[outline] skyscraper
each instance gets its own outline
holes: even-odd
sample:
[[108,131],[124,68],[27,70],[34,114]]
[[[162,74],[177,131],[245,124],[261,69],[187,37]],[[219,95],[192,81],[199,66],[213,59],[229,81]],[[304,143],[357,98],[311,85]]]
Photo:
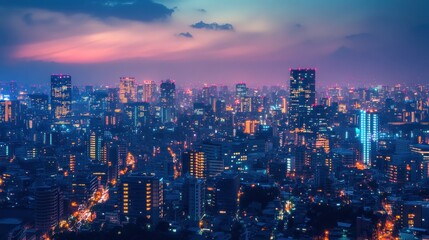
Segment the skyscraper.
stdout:
[[149,80],[145,80],[143,84],[143,102],[153,102],[155,101],[154,96],[155,98],[156,88],[156,83],[153,81]]
[[228,215],[233,216],[235,215],[238,209],[238,194],[240,186],[240,180],[238,176],[234,174],[230,173],[224,173],[216,178],[215,187],[215,208],[217,214],[224,214]]
[[207,164],[204,154],[205,153],[201,151],[191,150],[192,151],[187,151],[183,153],[182,158],[183,173],[185,174],[189,174],[191,176],[195,178],[206,178]]
[[244,83],[239,83],[237,84],[236,85],[236,97],[239,98],[246,97],[247,95],[248,89],[246,84]]
[[160,97],[160,101],[161,113],[160,112],[161,118],[161,122],[164,123],[173,121],[175,116],[175,82],[171,80],[167,80],[162,82],[160,86],[161,93]]
[[72,96],[71,79],[71,75],[65,75],[59,74],[61,75],[51,75],[51,106],[52,116],[56,119],[62,118],[68,116],[71,112]]
[[120,79],[119,92],[119,99],[121,103],[137,102],[137,87],[136,82],[134,77],[121,77]]
[[17,100],[18,98],[19,93],[17,85],[15,81],[11,81],[9,87],[10,87],[9,92],[10,96],[10,100]]
[[8,101],[0,101],[0,123],[9,122],[11,121],[12,115],[12,101],[6,100]]
[[91,161],[99,161],[101,160],[102,152],[102,143],[103,139],[102,135],[100,131],[91,131],[89,137],[88,152],[88,156]]
[[221,144],[216,143],[208,141],[205,141],[201,146],[201,150],[204,154],[205,160],[207,162],[205,166],[206,166],[206,172],[208,177],[213,177],[220,174],[224,171],[224,161],[222,158],[222,148]]
[[58,225],[61,218],[63,214],[63,209],[62,196],[59,188],[55,186],[51,186],[42,184],[37,186],[35,192],[35,227],[40,230],[47,231]]
[[163,179],[152,175],[147,175],[139,173],[135,173],[121,179],[119,194],[120,194],[120,210],[123,215],[129,217],[136,218],[141,216],[156,222],[164,216],[163,207],[164,203],[163,192]]
[[291,130],[305,130],[309,124],[309,117],[312,107],[315,103],[315,92],[316,94],[315,85],[315,77],[316,73],[315,69],[290,69],[290,96],[288,109],[289,117],[289,126]]
[[364,111],[366,110],[360,110],[360,140],[362,148],[362,161],[365,166],[371,166],[371,162],[375,154],[374,154],[377,149],[378,142],[379,138],[379,118],[378,113],[372,110]]
[[188,219],[194,222],[198,222],[204,215],[205,188],[204,180],[200,179],[196,179],[191,177],[186,177],[183,192],[183,203],[184,209]]

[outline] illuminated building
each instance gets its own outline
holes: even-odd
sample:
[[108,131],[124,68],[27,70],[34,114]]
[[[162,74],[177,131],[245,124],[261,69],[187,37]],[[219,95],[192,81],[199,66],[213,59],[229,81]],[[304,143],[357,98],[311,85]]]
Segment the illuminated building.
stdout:
[[316,148],[323,148],[326,153],[328,153],[330,149],[329,144],[329,140],[326,136],[322,135],[319,135],[316,140]]
[[135,103],[129,103],[125,105],[124,111],[127,117],[128,123],[132,126],[139,127],[145,125],[148,120],[149,116],[150,107],[149,103],[145,102],[139,102]]
[[170,122],[174,121],[175,117],[175,97],[176,93],[175,86],[175,82],[171,80],[166,80],[161,83],[160,88],[160,114],[161,122],[163,123]]
[[244,133],[249,134],[253,134],[255,133],[257,128],[259,124],[259,121],[257,120],[246,120],[245,123]]
[[254,108],[255,110],[255,104],[256,106],[254,99],[255,101],[255,97],[242,97],[240,103],[240,107],[239,111],[242,112],[253,112]]
[[31,94],[29,95],[28,96],[30,101],[29,103],[29,107],[37,113],[43,113],[48,111],[49,101],[49,96],[45,94]]
[[429,145],[425,144],[417,144],[415,145],[411,145],[410,147],[411,153],[415,156],[416,160],[422,164],[422,178],[425,179],[429,179]]
[[121,178],[119,193],[120,197],[120,210],[123,215],[130,218],[145,217],[153,222],[157,222],[164,217],[164,209],[163,207],[164,203],[163,190],[163,179],[152,175],[147,175],[139,173],[135,173],[128,176]]
[[224,161],[222,157],[222,149],[221,144],[219,144],[211,142],[204,142],[201,146],[201,151],[204,152],[205,159],[207,163],[207,165],[206,163],[207,168],[206,172],[208,177],[212,177],[217,175],[223,172],[224,170]]
[[75,201],[79,203],[83,203],[91,198],[92,194],[97,190],[98,184],[98,180],[96,176],[88,175],[87,175],[83,173],[79,173],[79,174],[73,176],[71,187],[72,187],[72,197],[73,201]]
[[17,118],[17,109],[18,111],[17,105],[19,105],[19,102],[17,101],[11,101],[7,100],[5,101],[0,101],[0,123],[12,123],[16,122]]
[[186,214],[188,219],[193,222],[197,222],[201,220],[204,215],[205,211],[204,207],[205,197],[205,185],[204,180],[200,179],[196,179],[191,177],[185,179],[183,194],[183,202],[185,214]]
[[105,141],[104,143],[103,141],[102,152],[102,156],[101,163],[106,164],[108,168],[108,181],[112,181],[112,180],[116,181],[119,175],[119,158],[118,145],[113,142],[111,142]]
[[302,145],[301,146],[297,146],[294,152],[295,162],[295,169],[297,174],[299,175],[304,173],[304,170],[307,164],[307,150],[306,146]]
[[239,98],[246,97],[247,95],[248,89],[245,83],[240,83],[236,84],[236,97]]
[[289,120],[289,127],[292,131],[297,129],[302,130],[306,128],[309,123],[309,116],[316,99],[315,96],[316,92],[315,87],[315,83],[316,73],[315,69],[291,69],[290,72],[290,96],[288,108]]
[[90,113],[96,116],[102,116],[108,109],[108,94],[106,91],[98,90],[96,91],[95,91],[91,94],[92,96],[90,100]]
[[69,168],[70,172],[74,173],[76,169],[76,155],[72,154],[68,154],[66,157],[68,158],[69,162]]
[[136,81],[134,77],[122,77],[120,78],[119,91],[119,99],[121,103],[137,102],[137,95],[136,91],[137,91]]
[[225,165],[224,168],[225,170],[244,171],[248,170],[249,166],[248,157],[249,152],[252,151],[253,147],[258,144],[252,144],[248,141],[234,140],[235,141],[222,142],[222,149],[223,161]]
[[109,112],[114,112],[117,108],[118,110],[118,105],[120,100],[119,99],[119,95],[118,93],[119,89],[115,88],[109,88],[107,91],[108,97],[107,95],[108,109]]
[[145,80],[143,84],[143,102],[146,102],[150,103],[155,101],[155,97],[156,91],[157,86],[155,82],[150,80]]
[[[353,151],[349,149],[339,148],[334,148],[336,149],[332,149],[331,153],[332,157],[333,165],[341,167],[345,166],[350,167],[351,167],[355,166],[356,162],[356,155]],[[334,170],[337,171],[337,170],[334,166]]]
[[137,95],[136,99],[137,97],[137,102],[143,102],[144,88],[144,86],[140,84],[138,84],[137,87]]
[[35,227],[43,232],[47,232],[58,225],[62,217],[63,213],[63,202],[62,195],[60,191],[59,187],[55,186],[43,185],[36,186],[34,199],[35,223]]
[[287,110],[288,104],[287,106],[287,101],[286,97],[283,97],[281,98],[282,102],[281,107],[281,111],[283,114],[287,114]]
[[378,145],[379,135],[379,117],[377,112],[361,110],[360,113],[360,118],[359,122],[360,128],[360,140],[362,148],[362,161],[365,166],[371,166],[372,160],[375,160],[375,153],[377,149]]
[[100,132],[96,131],[91,131],[89,138],[88,151],[89,159],[93,161],[96,161],[101,160],[102,152],[102,141],[103,139]]
[[310,113],[308,127],[307,125],[307,129],[312,131],[312,133],[317,134],[321,134],[328,135],[328,119],[329,121],[328,112],[328,107],[321,105],[316,105],[318,106],[314,106]]
[[51,108],[52,114],[56,120],[57,119],[69,116],[71,114],[72,102],[71,75],[59,75],[51,75]]
[[187,151],[183,153],[182,158],[182,162],[183,174],[188,174],[193,177],[196,178],[205,178],[206,176],[206,170],[207,172],[206,165],[207,163],[204,154],[204,152],[198,151],[192,150],[194,151]]
[[427,201],[407,201],[400,204],[400,219],[399,223],[402,228],[410,228],[429,229],[429,205]]

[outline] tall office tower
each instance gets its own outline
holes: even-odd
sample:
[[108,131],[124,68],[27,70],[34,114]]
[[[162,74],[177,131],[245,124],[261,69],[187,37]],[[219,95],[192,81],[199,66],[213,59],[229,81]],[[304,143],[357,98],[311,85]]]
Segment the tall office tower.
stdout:
[[71,112],[72,99],[71,76],[69,75],[63,75],[51,75],[51,106],[52,116],[56,119],[67,117]]
[[175,93],[176,95],[175,86],[175,82],[171,80],[167,80],[162,82],[160,86],[161,93],[160,98],[160,107],[161,122],[164,123],[173,121],[175,117]]
[[156,222],[164,217],[164,212],[163,207],[164,203],[163,192],[163,179],[152,175],[148,175],[140,173],[135,173],[128,176],[121,178],[121,182],[119,190],[120,200],[120,210],[123,215],[130,218],[145,217],[151,221]]
[[144,89],[144,85],[138,84],[137,87],[137,102],[143,102]]
[[119,158],[118,145],[116,144],[112,141],[105,141],[104,143],[103,141],[102,152],[102,157],[101,161],[102,163],[107,165],[108,167],[108,181],[113,182],[111,181],[116,181],[119,175]]
[[11,81],[9,87],[10,100],[17,100],[18,98],[19,93],[17,85],[15,81]]
[[121,103],[137,102],[137,88],[136,81],[134,77],[121,77],[120,79],[119,92],[119,99]]
[[203,152],[201,151],[191,150],[183,153],[182,158],[182,162],[183,174],[188,174],[193,177],[196,178],[205,178],[206,176],[206,165],[207,163]]
[[102,158],[102,145],[103,137],[100,131],[91,131],[89,137],[88,152],[88,156],[91,161],[100,161]]
[[199,222],[204,215],[205,209],[204,210],[205,194],[205,185],[204,180],[200,179],[196,179],[188,176],[185,180],[183,192],[183,203],[184,209],[188,219],[194,222]]
[[224,214],[232,216],[236,214],[238,209],[238,194],[240,186],[240,181],[238,176],[234,174],[229,173],[225,173],[216,178],[215,183],[215,208],[217,214]]
[[204,154],[206,163],[206,176],[209,177],[213,177],[222,173],[223,173],[224,169],[224,161],[222,157],[222,148],[221,144],[210,142],[206,141],[208,142],[204,142],[201,146],[201,150]]
[[253,105],[252,107],[253,100],[252,102],[253,97],[242,97],[240,103],[239,113],[240,112],[252,112],[252,111]]
[[77,162],[76,161],[76,155],[74,154],[68,154],[64,157],[67,159],[68,159],[69,163],[69,169],[71,173],[74,173],[76,169]]
[[115,88],[108,88],[107,91],[108,96],[107,99],[108,104],[107,109],[110,112],[116,111],[114,110],[117,109],[119,104],[119,93],[118,95],[119,89]]
[[35,193],[35,208],[34,206],[35,214],[35,226],[36,228],[45,232],[50,230],[59,224],[63,214],[63,202],[62,195],[59,188],[56,186],[51,186],[43,184],[36,186]]
[[143,102],[153,102],[155,101],[156,87],[157,87],[155,82],[150,80],[145,80],[143,84]]
[[375,152],[377,151],[379,136],[379,118],[378,113],[372,110],[366,111],[361,109],[360,114],[360,140],[362,148],[362,160],[364,165],[368,167],[371,166],[372,160],[375,160]]
[[295,164],[296,174],[299,175],[303,174],[306,166],[307,150],[306,146],[302,145],[301,146],[297,146],[294,153],[295,160]]
[[236,97],[239,98],[246,97],[248,92],[248,89],[245,83],[240,83],[236,84]]
[[201,93],[201,97],[200,102],[207,104],[211,103],[210,102],[210,98],[209,87],[205,85],[203,88]]
[[289,119],[289,124],[290,130],[303,130],[307,128],[309,124],[309,117],[312,107],[315,103],[315,77],[316,73],[315,69],[291,69],[290,72],[290,96],[288,109]]
[[0,123],[12,123],[16,121],[17,110],[17,105],[19,105],[19,101],[11,101],[8,100],[4,101],[0,101]]

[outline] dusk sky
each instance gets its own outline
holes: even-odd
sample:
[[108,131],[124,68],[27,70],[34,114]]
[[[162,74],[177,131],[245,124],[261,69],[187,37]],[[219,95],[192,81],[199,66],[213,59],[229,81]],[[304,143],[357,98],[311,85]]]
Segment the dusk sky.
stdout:
[[216,0],[211,1],[193,0],[121,0],[115,1],[91,0],[0,0],[0,82],[14,81],[25,83],[48,83],[52,73],[71,73],[75,85],[96,84],[116,85],[120,76],[135,76],[139,83],[146,79],[158,81],[169,78],[175,79],[179,86],[200,86],[204,83],[230,85],[237,82],[245,82],[252,86],[286,84],[289,68],[308,67],[317,67],[317,85],[372,83],[383,84],[429,82],[429,0],[406,1],[402,0],[327,0]]

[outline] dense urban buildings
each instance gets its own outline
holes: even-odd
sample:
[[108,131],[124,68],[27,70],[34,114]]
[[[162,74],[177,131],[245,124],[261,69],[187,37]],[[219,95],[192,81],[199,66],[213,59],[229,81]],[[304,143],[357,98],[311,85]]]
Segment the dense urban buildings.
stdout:
[[316,102],[316,69],[290,69],[290,91],[288,108],[289,120],[289,127],[293,130],[303,131],[308,128],[309,124],[309,116],[312,109]]
[[[331,239],[422,238],[428,235],[428,220],[429,118],[429,85],[370,86],[365,88],[336,87],[318,88],[315,69],[292,69],[284,86],[253,88],[243,83],[233,85],[230,92],[227,86],[203,85],[199,88],[183,88],[173,80],[155,81],[121,78],[116,86],[74,86],[69,75],[51,75],[51,92],[42,88],[37,90],[21,84],[1,90],[1,97],[18,93],[15,100],[3,99],[0,104],[0,219],[10,219],[23,213],[21,220],[0,220],[0,226],[14,226],[7,231],[11,239],[65,237],[72,231],[84,236],[88,231],[109,234],[120,228],[126,235],[128,226],[138,226],[142,234],[167,234],[178,237],[187,232],[185,239],[214,239],[218,237],[240,239],[298,239],[327,238]],[[138,86],[143,86],[143,93],[137,97]]]
[[51,108],[52,114],[56,119],[60,119],[68,116],[71,114],[72,100],[71,77],[70,75],[64,75],[61,74],[57,75],[51,75]]
[[306,1],[252,0],[241,1],[123,0],[50,0],[38,1],[0,0],[0,239],[15,240],[220,240],[357,239],[404,240],[429,239],[429,0]]

